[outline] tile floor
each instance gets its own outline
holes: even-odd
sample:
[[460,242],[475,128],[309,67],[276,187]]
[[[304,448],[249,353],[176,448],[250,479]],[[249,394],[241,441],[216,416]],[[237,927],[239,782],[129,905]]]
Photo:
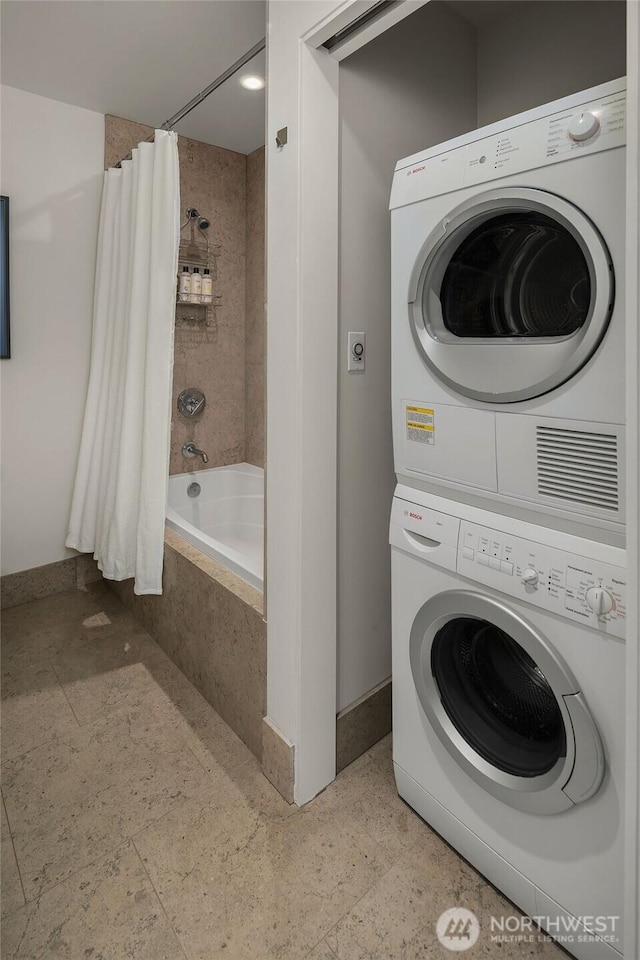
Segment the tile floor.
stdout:
[[[9,609],[2,619],[2,662],[2,956],[7,960],[66,958],[70,960],[268,960],[361,960],[412,960],[453,956],[434,936],[434,923],[442,911],[457,904],[471,908],[483,921],[490,915],[511,915],[516,911],[396,797],[388,737],[346,769],[322,795],[302,810],[287,804],[264,778],[254,758],[103,583]],[[465,956],[550,957],[559,950],[548,942],[497,945],[484,933]]]

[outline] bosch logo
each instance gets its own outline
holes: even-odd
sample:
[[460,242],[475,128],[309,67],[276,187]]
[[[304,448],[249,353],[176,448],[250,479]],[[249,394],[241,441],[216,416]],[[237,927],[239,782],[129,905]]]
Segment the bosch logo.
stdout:
[[413,168],[411,172],[412,174],[416,174],[421,172],[425,170],[425,164],[421,166],[416,168]]
[[417,514],[418,513],[410,512],[409,515],[409,517],[419,520],[422,520],[423,518],[422,516]]

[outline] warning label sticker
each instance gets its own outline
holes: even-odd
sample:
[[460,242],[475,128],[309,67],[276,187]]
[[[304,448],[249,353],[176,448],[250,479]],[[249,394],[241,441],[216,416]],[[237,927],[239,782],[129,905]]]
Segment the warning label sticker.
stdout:
[[435,444],[435,435],[434,412],[432,409],[406,405],[406,421],[407,439],[412,441],[429,444]]

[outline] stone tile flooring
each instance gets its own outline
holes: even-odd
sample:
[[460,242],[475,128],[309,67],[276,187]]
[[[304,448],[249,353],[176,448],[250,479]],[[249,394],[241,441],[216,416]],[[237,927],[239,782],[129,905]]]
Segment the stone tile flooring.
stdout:
[[[434,936],[435,920],[449,906],[467,906],[480,917],[511,915],[516,911],[396,796],[388,737],[346,769],[321,796],[301,810],[287,804],[265,779],[252,755],[102,583],[7,610],[2,621],[2,956],[7,960],[62,958],[69,960],[268,960],[365,960],[410,960],[452,957]],[[559,950],[547,942],[496,945],[484,933],[465,956],[550,957]]]

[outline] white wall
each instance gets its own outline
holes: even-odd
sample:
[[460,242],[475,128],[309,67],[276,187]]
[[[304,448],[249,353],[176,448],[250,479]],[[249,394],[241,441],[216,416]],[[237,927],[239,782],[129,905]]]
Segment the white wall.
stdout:
[[[335,568],[324,559],[335,558],[336,452],[334,435],[337,401],[336,337],[337,295],[337,183],[338,149],[337,100],[338,65],[323,51],[317,52],[300,38],[320,20],[346,4],[328,0],[268,0],[267,165],[267,513],[267,716],[295,746],[295,800],[304,804],[335,777],[335,689],[336,683]],[[277,130],[287,126],[288,145],[279,149],[274,142]],[[319,223],[335,240],[325,245]]]
[[[476,127],[476,28],[444,3],[431,2],[340,64],[340,101],[341,123],[339,409],[338,640],[338,711],[349,705],[391,674],[389,513],[394,485],[390,383],[390,218],[387,204],[396,160]],[[361,373],[346,373],[347,330],[366,331],[366,370]]]
[[74,554],[64,547],[82,423],[90,358],[93,286],[104,151],[104,115],[3,86],[1,92],[2,156],[1,191],[10,198],[11,314],[11,359],[1,362],[2,394],[2,575],[53,562]]
[[592,86],[625,75],[625,3],[618,0],[527,0],[507,15],[484,25],[478,30],[478,125],[484,125]]

